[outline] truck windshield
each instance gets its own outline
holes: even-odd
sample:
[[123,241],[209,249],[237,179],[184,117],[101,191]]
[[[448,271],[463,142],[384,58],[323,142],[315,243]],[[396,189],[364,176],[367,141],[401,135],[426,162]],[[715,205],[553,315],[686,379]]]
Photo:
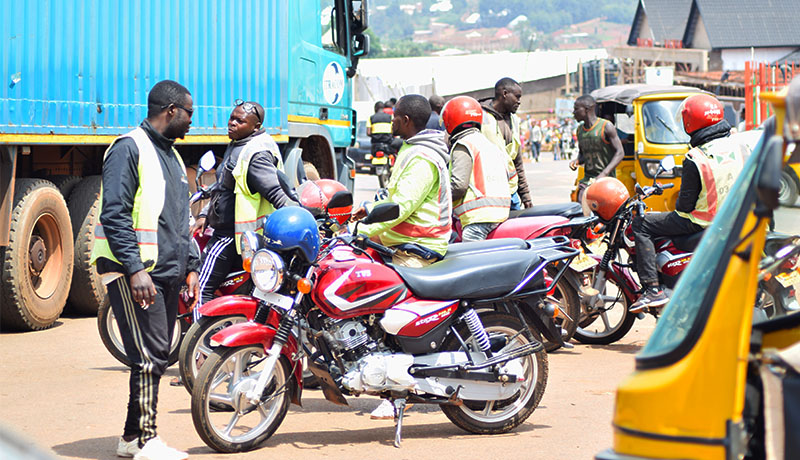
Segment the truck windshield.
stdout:
[[658,322],[654,331],[646,345],[637,357],[637,362],[646,361],[658,361],[658,365],[668,365],[659,361],[680,346],[686,339],[693,327],[702,327],[710,312],[714,297],[706,294],[713,294],[718,290],[721,279],[727,268],[727,262],[741,232],[744,218],[750,210],[759,158],[763,158],[761,147],[764,142],[763,135],[752,155],[748,159],[743,169],[711,225],[705,231],[705,235],[695,253],[690,264],[681,276],[671,300]]
[[682,101],[683,100],[661,100],[644,103],[642,111],[645,135],[646,140],[651,143],[662,144],[687,144],[690,140],[690,136],[686,134],[682,126],[676,124],[675,115]]

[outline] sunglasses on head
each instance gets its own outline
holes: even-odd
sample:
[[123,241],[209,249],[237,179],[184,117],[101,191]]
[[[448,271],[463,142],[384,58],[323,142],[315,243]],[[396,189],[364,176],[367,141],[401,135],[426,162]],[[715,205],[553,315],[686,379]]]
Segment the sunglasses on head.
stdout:
[[241,107],[246,111],[244,112],[253,113],[258,119],[259,123],[263,123],[263,120],[258,110],[256,105],[250,102],[244,101],[238,98],[235,102],[235,107]]

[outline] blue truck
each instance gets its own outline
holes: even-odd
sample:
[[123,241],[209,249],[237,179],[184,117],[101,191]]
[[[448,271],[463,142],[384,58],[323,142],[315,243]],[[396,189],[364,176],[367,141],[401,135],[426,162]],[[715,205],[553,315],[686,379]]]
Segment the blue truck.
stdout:
[[106,301],[105,290],[89,261],[96,218],[103,153],[115,137],[137,127],[146,116],[147,91],[160,79],[178,80],[193,93],[195,112],[190,133],[175,145],[188,166],[210,149],[221,156],[227,143],[227,121],[236,99],[259,101],[266,109],[263,125],[281,146],[286,173],[295,182],[318,176],[340,180],[351,187],[355,169],[345,153],[354,140],[355,113],[352,107],[352,81],[359,58],[368,54],[367,0],[50,0],[6,2],[0,20],[0,245],[2,257],[0,292],[0,324],[4,329],[33,330],[51,326],[68,303],[76,311],[92,314]]

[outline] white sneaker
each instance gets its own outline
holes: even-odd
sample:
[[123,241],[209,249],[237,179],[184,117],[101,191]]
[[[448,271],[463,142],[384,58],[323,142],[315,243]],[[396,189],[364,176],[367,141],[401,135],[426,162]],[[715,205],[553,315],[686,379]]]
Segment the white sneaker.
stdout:
[[390,420],[394,419],[395,415],[395,411],[393,403],[387,399],[383,399],[379,406],[370,413],[370,418],[374,420]]
[[184,460],[188,458],[188,454],[173,448],[169,447],[158,437],[148,440],[139,452],[134,456],[134,460]]
[[119,438],[116,454],[119,457],[123,457],[127,458],[134,457],[141,450],[138,444],[138,437],[133,440],[129,442],[125,441],[122,437]]

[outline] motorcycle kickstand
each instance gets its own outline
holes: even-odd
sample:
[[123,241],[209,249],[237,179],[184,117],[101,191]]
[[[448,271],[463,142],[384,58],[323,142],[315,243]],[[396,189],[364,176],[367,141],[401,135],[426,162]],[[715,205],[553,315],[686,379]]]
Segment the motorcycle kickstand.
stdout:
[[406,406],[406,398],[398,398],[393,401],[394,406],[395,410],[396,426],[395,438],[394,443],[394,447],[400,448],[402,439],[401,438],[402,424],[404,413]]

